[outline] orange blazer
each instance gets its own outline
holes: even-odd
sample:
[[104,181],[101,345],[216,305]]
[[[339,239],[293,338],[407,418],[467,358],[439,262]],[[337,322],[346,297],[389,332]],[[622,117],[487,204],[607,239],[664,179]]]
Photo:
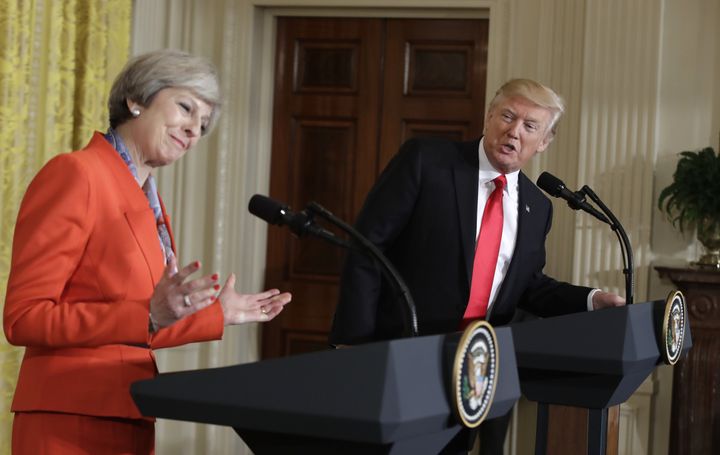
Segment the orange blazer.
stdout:
[[[49,161],[32,181],[21,204],[15,229],[11,267],[4,310],[4,332],[11,345],[26,346],[11,411],[54,411],[87,415],[132,418],[142,417],[128,393],[133,381],[155,377],[157,370],[152,349],[221,338],[224,328],[222,310],[218,302],[152,335],[148,331],[150,298],[164,271],[164,257],[159,242],[155,218],[146,197],[119,155],[100,133],[96,133],[85,149],[60,155]],[[169,220],[163,208],[166,224]]]

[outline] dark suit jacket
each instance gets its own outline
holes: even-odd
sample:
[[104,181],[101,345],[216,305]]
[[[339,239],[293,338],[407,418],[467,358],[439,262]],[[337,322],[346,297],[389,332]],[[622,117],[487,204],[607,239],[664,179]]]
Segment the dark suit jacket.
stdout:
[[[452,332],[458,329],[468,301],[475,245],[478,185],[478,140],[460,143],[439,139],[414,139],[405,143],[384,171],[369,194],[356,222],[356,228],[387,255],[407,284],[415,301],[420,335]],[[495,325],[508,324],[518,307],[544,317],[586,310],[586,300],[590,289],[556,281],[542,273],[546,258],[544,242],[551,225],[552,204],[521,171],[519,178],[519,192],[517,241],[510,265],[489,315],[489,322]],[[400,337],[403,333],[403,313],[395,291],[381,276],[379,268],[361,253],[349,253],[342,273],[340,296],[330,337],[332,344],[349,344]]]

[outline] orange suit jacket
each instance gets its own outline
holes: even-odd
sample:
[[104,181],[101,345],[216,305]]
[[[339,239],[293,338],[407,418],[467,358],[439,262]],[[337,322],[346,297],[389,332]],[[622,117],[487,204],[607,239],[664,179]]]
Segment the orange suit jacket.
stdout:
[[[57,156],[45,165],[31,183],[21,204],[15,229],[11,267],[4,310],[4,330],[10,344],[26,346],[12,406],[12,411],[52,411],[87,415],[132,418],[141,417],[129,393],[130,383],[156,376],[157,370],[152,349],[222,338],[223,314],[218,302],[151,335],[148,330],[150,298],[164,271],[164,257],[159,242],[155,218],[146,197],[120,156],[100,133],[96,133],[85,149]],[[166,224],[169,220],[163,208]]]

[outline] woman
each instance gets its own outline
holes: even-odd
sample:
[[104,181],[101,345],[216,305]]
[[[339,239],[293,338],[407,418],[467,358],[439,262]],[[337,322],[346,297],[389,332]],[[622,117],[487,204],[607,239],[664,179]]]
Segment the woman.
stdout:
[[153,377],[157,372],[152,349],[221,338],[224,326],[254,321],[270,321],[292,297],[275,289],[249,296],[236,293],[232,273],[221,288],[216,273],[193,279],[189,277],[202,267],[196,260],[178,270],[172,232],[152,175],[154,169],[174,162],[188,152],[214,125],[219,109],[219,91],[215,69],[206,61],[181,52],[165,50],[145,54],[130,61],[114,82],[109,99],[110,128],[106,134],[96,133],[86,148],[51,159],[32,181],[21,204],[16,226],[4,314],[4,333],[11,344],[26,347],[14,398],[13,452],[31,454],[86,453],[90,454],[153,453],[154,423],[142,417],[129,395],[130,383]]

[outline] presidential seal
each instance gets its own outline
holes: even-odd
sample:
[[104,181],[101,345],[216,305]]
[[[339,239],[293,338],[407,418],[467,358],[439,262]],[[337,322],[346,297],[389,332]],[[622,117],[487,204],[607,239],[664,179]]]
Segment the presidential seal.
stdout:
[[472,323],[465,330],[458,345],[455,356],[452,379],[452,404],[457,417],[467,428],[475,428],[484,420],[492,404],[498,377],[498,352],[495,332],[489,323],[480,320]]
[[680,291],[674,291],[669,294],[666,300],[662,331],[662,344],[661,349],[665,363],[673,366],[678,360],[682,350],[685,332],[686,316],[686,308],[684,296]]

